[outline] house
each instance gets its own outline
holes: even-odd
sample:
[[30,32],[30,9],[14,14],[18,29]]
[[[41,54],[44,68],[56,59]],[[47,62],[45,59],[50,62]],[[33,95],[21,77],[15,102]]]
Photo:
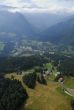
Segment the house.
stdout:
[[64,83],[62,82],[64,82],[64,78],[62,77],[61,76],[58,80],[58,82]]

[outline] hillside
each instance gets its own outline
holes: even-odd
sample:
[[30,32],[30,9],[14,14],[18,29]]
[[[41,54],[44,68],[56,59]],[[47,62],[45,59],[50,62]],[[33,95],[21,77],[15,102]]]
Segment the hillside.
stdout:
[[[40,32],[41,32],[54,25],[64,20],[69,18],[70,15],[65,14],[61,14],[59,15],[56,13],[52,13],[46,12],[48,13],[44,12],[46,13],[23,13],[26,18],[31,24],[32,25],[36,28],[35,31],[39,33]],[[55,19],[54,20],[54,18],[55,18]]]
[[57,24],[49,28],[45,31],[43,32],[40,39],[45,41],[49,41],[48,40],[54,43],[59,44],[63,44],[67,45],[65,44],[70,45],[68,44],[73,45],[74,45],[74,17],[73,15],[70,19]]
[[[34,32],[33,32],[32,28],[33,28],[31,25],[25,18],[22,14],[17,12],[15,13],[11,13],[7,11],[0,11],[0,34],[2,34],[2,32],[6,33],[5,35],[5,37],[7,33],[8,33],[17,34],[15,35],[20,37],[21,36],[26,36],[24,37],[28,36],[32,36]],[[0,36],[1,38],[1,35]]]
[[[66,56],[51,55],[51,57],[50,58],[47,54],[48,58],[48,59],[46,57],[44,58],[47,59],[47,63],[46,64],[46,60],[43,62],[42,56],[39,58],[38,56],[34,61],[34,56],[30,58],[29,57],[21,60],[20,58],[15,59],[17,60],[12,59],[12,63],[11,65],[11,61],[7,60],[6,59],[6,64],[3,68],[4,71],[5,66],[6,68],[7,71],[7,67],[6,66],[8,66],[9,71],[8,74],[4,74],[5,78],[10,78],[13,82],[15,79],[21,82],[22,86],[26,89],[29,97],[28,98],[26,104],[25,103],[25,99],[21,109],[20,110],[53,110],[72,110],[71,103],[72,98],[68,95],[70,94],[65,94],[65,92],[64,90],[68,89],[68,93],[72,94],[71,89],[73,89],[74,87],[74,79],[72,69],[73,66],[72,63],[70,65],[69,61],[73,61],[72,62],[74,61],[70,56],[69,58]],[[62,82],[59,82],[59,79],[56,80],[57,76],[59,76],[59,75],[58,72],[60,72],[64,73],[62,74],[64,75],[59,77],[65,78],[64,79],[63,85]],[[46,82],[46,84],[41,82],[39,82],[38,78],[43,79],[39,76],[43,76],[43,77]],[[58,71],[58,61],[61,60],[61,64],[62,70],[60,67]],[[12,66],[13,68],[17,67],[17,70],[14,70],[13,72],[10,70]],[[63,67],[63,62],[64,60],[66,64],[65,64],[67,68]],[[49,58],[50,60],[52,56],[52,60],[53,61],[49,62],[48,61]],[[71,74],[72,71],[72,77],[69,73],[69,69]],[[32,88],[32,85],[35,84],[34,88]],[[21,66],[24,69],[22,70],[21,70]],[[70,60],[66,60],[67,57]],[[5,64],[3,61],[2,65]],[[66,72],[67,70],[67,74],[65,74]],[[7,104],[8,103],[4,104],[7,105]],[[6,72],[1,72],[4,73]],[[10,103],[11,105],[11,100]],[[20,68],[18,68],[19,66]],[[61,73],[60,75],[62,75]],[[2,63],[2,60],[1,61]],[[26,81],[28,82],[25,82]],[[74,95],[74,92],[73,93]],[[6,97],[5,98],[6,100]]]
[[[70,103],[71,99],[71,97],[70,97],[63,92],[61,86],[58,82],[51,81],[51,79],[48,80],[48,84],[45,86],[46,85],[42,85],[38,83],[37,82],[35,89],[33,90],[34,89],[30,89],[26,86],[24,84],[22,80],[22,76],[24,75],[18,75],[14,73],[10,74],[8,74],[4,77],[11,78],[12,74],[15,78],[16,79],[22,82],[23,87],[26,88],[27,92],[29,96],[28,100],[27,101],[26,106],[25,103],[23,105],[21,109],[22,110],[42,110],[40,109],[45,110],[72,110]],[[69,83],[69,79],[68,77],[68,81]]]

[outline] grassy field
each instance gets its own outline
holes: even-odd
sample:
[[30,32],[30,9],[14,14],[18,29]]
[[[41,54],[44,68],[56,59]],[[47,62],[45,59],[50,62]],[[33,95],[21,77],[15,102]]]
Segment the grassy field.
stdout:
[[52,64],[50,63],[48,63],[44,65],[45,68],[46,66],[46,68],[51,70],[52,68]]
[[67,87],[73,89],[74,89],[74,77],[65,77],[65,82],[64,83],[65,87]]
[[[21,81],[24,88],[26,87],[26,91],[27,90],[29,97],[25,106],[24,103],[21,109],[22,110],[72,110],[70,103],[70,97],[65,95],[61,92],[61,85],[59,83],[51,81],[48,81],[48,84],[45,86],[38,83],[37,84],[35,90],[34,90],[27,88],[23,82],[22,81],[22,75],[16,75],[14,72],[13,74],[15,77],[15,79],[17,79]],[[12,74],[8,75],[10,74],[7,75],[4,77],[11,78],[11,76]]]
[[[49,86],[43,86],[39,84],[37,84],[35,91],[27,90],[29,94],[29,98],[26,105],[26,110],[39,110],[43,109],[41,110],[71,110],[71,108],[69,100],[68,101],[67,97],[63,96],[60,92],[57,91],[57,89],[59,86],[59,84],[56,84],[52,82],[51,82],[47,85]],[[25,110],[25,109],[22,108],[22,110]]]

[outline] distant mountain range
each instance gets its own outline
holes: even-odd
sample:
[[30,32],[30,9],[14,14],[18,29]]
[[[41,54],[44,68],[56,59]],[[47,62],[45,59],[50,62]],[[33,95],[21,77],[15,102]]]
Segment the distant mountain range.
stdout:
[[70,45],[74,45],[74,16],[73,16],[71,17],[69,18],[71,19],[66,20],[51,27],[46,30],[42,33],[41,34],[39,38],[42,40],[46,41],[50,41],[57,44],[63,44],[67,45],[65,44]]
[[32,36],[34,33],[32,25],[29,23],[23,15],[17,12],[18,13],[11,13],[7,11],[0,11],[0,33],[4,32],[5,33],[12,33],[17,35],[18,36],[24,36],[24,37],[28,36]]
[[[54,15],[51,14],[47,19],[49,18],[49,24],[45,17],[44,16],[42,20],[42,16],[43,16],[45,15],[41,15],[40,20],[40,21],[39,20],[38,15],[35,14],[35,16],[33,15],[34,16],[31,15],[29,16],[28,14],[24,15],[20,13],[16,12],[17,13],[13,13],[6,11],[0,11],[0,41],[8,41],[12,40],[10,41],[25,39],[31,39],[45,41],[49,41],[56,44],[74,45],[74,16],[71,16],[64,19],[64,17],[62,22],[62,16],[60,19],[58,16]],[[46,29],[42,32],[38,31],[36,27],[37,25],[36,26],[33,24],[38,24],[39,27],[39,23],[41,21],[42,24],[42,21],[43,23],[45,18],[45,24],[44,22],[43,24],[43,25],[40,24],[39,30],[42,26],[49,27],[44,25],[48,24],[49,26],[50,27]],[[39,22],[35,22],[37,21],[33,19],[35,18],[36,18],[36,17],[37,16]],[[48,16],[48,14],[44,14],[47,16]],[[33,16],[31,17],[31,20],[30,17],[31,16]],[[33,23],[33,20],[35,21]],[[56,22],[53,22],[54,20]],[[52,24],[53,26],[50,25]],[[52,22],[50,22],[51,20]],[[32,24],[31,22],[32,21]],[[59,22],[61,23],[58,23]]]
[[52,13],[48,12],[50,13],[46,12],[48,13],[25,13],[23,14],[30,23],[32,25],[36,28],[36,32],[38,29],[38,32],[41,32],[50,27],[60,22],[66,20],[64,19],[68,19],[71,15],[67,14],[68,13],[62,14]]

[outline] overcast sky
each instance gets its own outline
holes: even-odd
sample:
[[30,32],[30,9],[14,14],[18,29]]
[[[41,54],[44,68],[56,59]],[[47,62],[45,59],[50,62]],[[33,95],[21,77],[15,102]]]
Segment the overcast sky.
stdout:
[[[54,12],[52,13],[59,12],[65,12],[74,13],[74,0],[0,0],[0,6],[3,5],[7,6],[11,6],[13,8],[4,7],[7,8],[12,11],[14,12],[15,11],[32,12]],[[4,8],[3,6],[2,8]]]

